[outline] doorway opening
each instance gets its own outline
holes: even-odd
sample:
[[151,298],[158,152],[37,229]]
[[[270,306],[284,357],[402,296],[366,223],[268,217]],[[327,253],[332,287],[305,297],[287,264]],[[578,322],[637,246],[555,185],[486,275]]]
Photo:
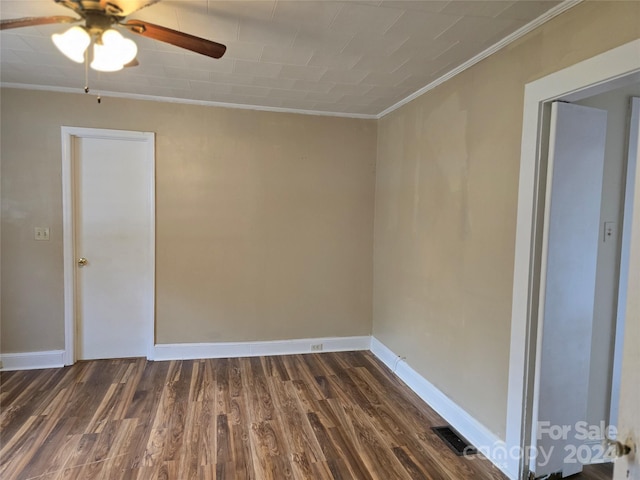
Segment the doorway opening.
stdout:
[[[630,146],[628,121],[633,98],[640,95],[640,82],[569,103],[555,102],[552,106],[552,116],[545,201],[545,223],[542,235],[538,329],[536,350],[537,356],[533,392],[531,445],[538,456],[530,460],[529,469],[538,478],[555,473],[581,480],[610,480],[613,474],[612,449],[607,443],[607,438],[616,438],[625,316],[618,306],[624,306],[627,275],[621,274],[629,264],[628,234],[633,202],[625,202],[625,197],[631,198],[635,189],[635,154],[628,156],[627,151],[635,152],[635,143]],[[560,425],[564,430],[562,435],[558,434]]]
[[511,478],[525,478],[529,471],[528,455],[523,454],[531,444],[533,409],[535,398],[535,379],[540,360],[538,339],[541,259],[545,206],[545,186],[547,178],[546,161],[543,153],[549,149],[543,133],[549,120],[550,104],[556,100],[575,102],[640,81],[640,39],[555,73],[527,85],[525,91],[525,109],[523,121],[523,131],[514,277],[506,446],[509,452],[506,470]]

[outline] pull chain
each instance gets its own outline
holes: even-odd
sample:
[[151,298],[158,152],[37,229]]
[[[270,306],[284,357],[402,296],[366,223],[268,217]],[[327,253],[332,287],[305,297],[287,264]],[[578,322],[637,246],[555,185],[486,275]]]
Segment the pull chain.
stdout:
[[89,65],[88,52],[89,48],[88,47],[85,51],[85,60],[84,64],[85,68],[85,85],[84,89],[85,93],[89,93],[90,89],[89,88],[89,73],[88,68],[89,70]]
[[[85,94],[90,92],[89,83],[89,49],[88,47],[85,51],[85,63],[84,61],[85,69],[85,85],[84,90]],[[101,105],[101,96],[99,93],[97,96],[97,103]]]

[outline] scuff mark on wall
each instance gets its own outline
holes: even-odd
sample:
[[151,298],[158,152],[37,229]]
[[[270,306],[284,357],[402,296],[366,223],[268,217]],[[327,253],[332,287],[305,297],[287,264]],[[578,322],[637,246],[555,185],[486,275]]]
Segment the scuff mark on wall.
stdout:
[[453,194],[452,197],[458,197],[460,205],[460,238],[465,239],[471,232],[471,224],[468,200],[469,160],[467,141],[468,111],[463,107],[459,93],[454,93],[445,98],[441,103],[431,110],[424,120],[423,127],[427,137],[427,148],[431,151],[433,160],[442,176],[449,193]]
[[414,236],[418,234],[419,230],[419,220],[420,188],[420,171],[421,159],[418,157],[416,157],[415,162],[413,179],[414,183],[414,189],[413,210],[412,231]]
[[[468,112],[461,105],[459,94],[455,93],[446,98],[442,103],[429,112],[424,122],[424,129],[427,135],[429,145],[434,155],[435,160],[442,174],[450,192],[459,192],[464,186],[464,179],[468,164],[468,153],[466,144],[467,122]],[[455,128],[450,127],[455,124]]]
[[9,199],[3,199],[2,204],[2,216],[5,217],[5,221],[10,222],[14,220],[24,220],[27,216],[27,212],[20,204],[20,202],[13,201]]

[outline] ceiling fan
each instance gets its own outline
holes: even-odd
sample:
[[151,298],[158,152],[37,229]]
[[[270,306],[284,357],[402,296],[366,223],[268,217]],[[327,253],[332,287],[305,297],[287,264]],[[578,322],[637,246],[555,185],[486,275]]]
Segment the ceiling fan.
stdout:
[[161,0],[53,0],[59,4],[72,10],[80,17],[64,16],[32,17],[0,20],[0,30],[59,23],[68,24],[84,22],[84,26],[74,26],[62,34],[52,34],[53,43],[69,58],[79,63],[88,62],[88,47],[93,43],[93,55],[91,65],[93,69],[101,71],[117,71],[124,67],[137,65],[137,47],[133,41],[122,36],[114,27],[121,27],[138,35],[163,42],[214,58],[220,58],[226,51],[225,45],[175,30],[140,20],[124,20],[127,16],[143,8],[159,2]]

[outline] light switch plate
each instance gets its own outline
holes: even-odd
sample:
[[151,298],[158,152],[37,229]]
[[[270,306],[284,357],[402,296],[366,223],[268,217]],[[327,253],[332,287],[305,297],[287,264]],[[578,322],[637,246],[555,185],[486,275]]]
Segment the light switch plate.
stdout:
[[35,227],[34,230],[34,236],[35,240],[44,241],[50,240],[49,239],[49,228],[47,227]]

